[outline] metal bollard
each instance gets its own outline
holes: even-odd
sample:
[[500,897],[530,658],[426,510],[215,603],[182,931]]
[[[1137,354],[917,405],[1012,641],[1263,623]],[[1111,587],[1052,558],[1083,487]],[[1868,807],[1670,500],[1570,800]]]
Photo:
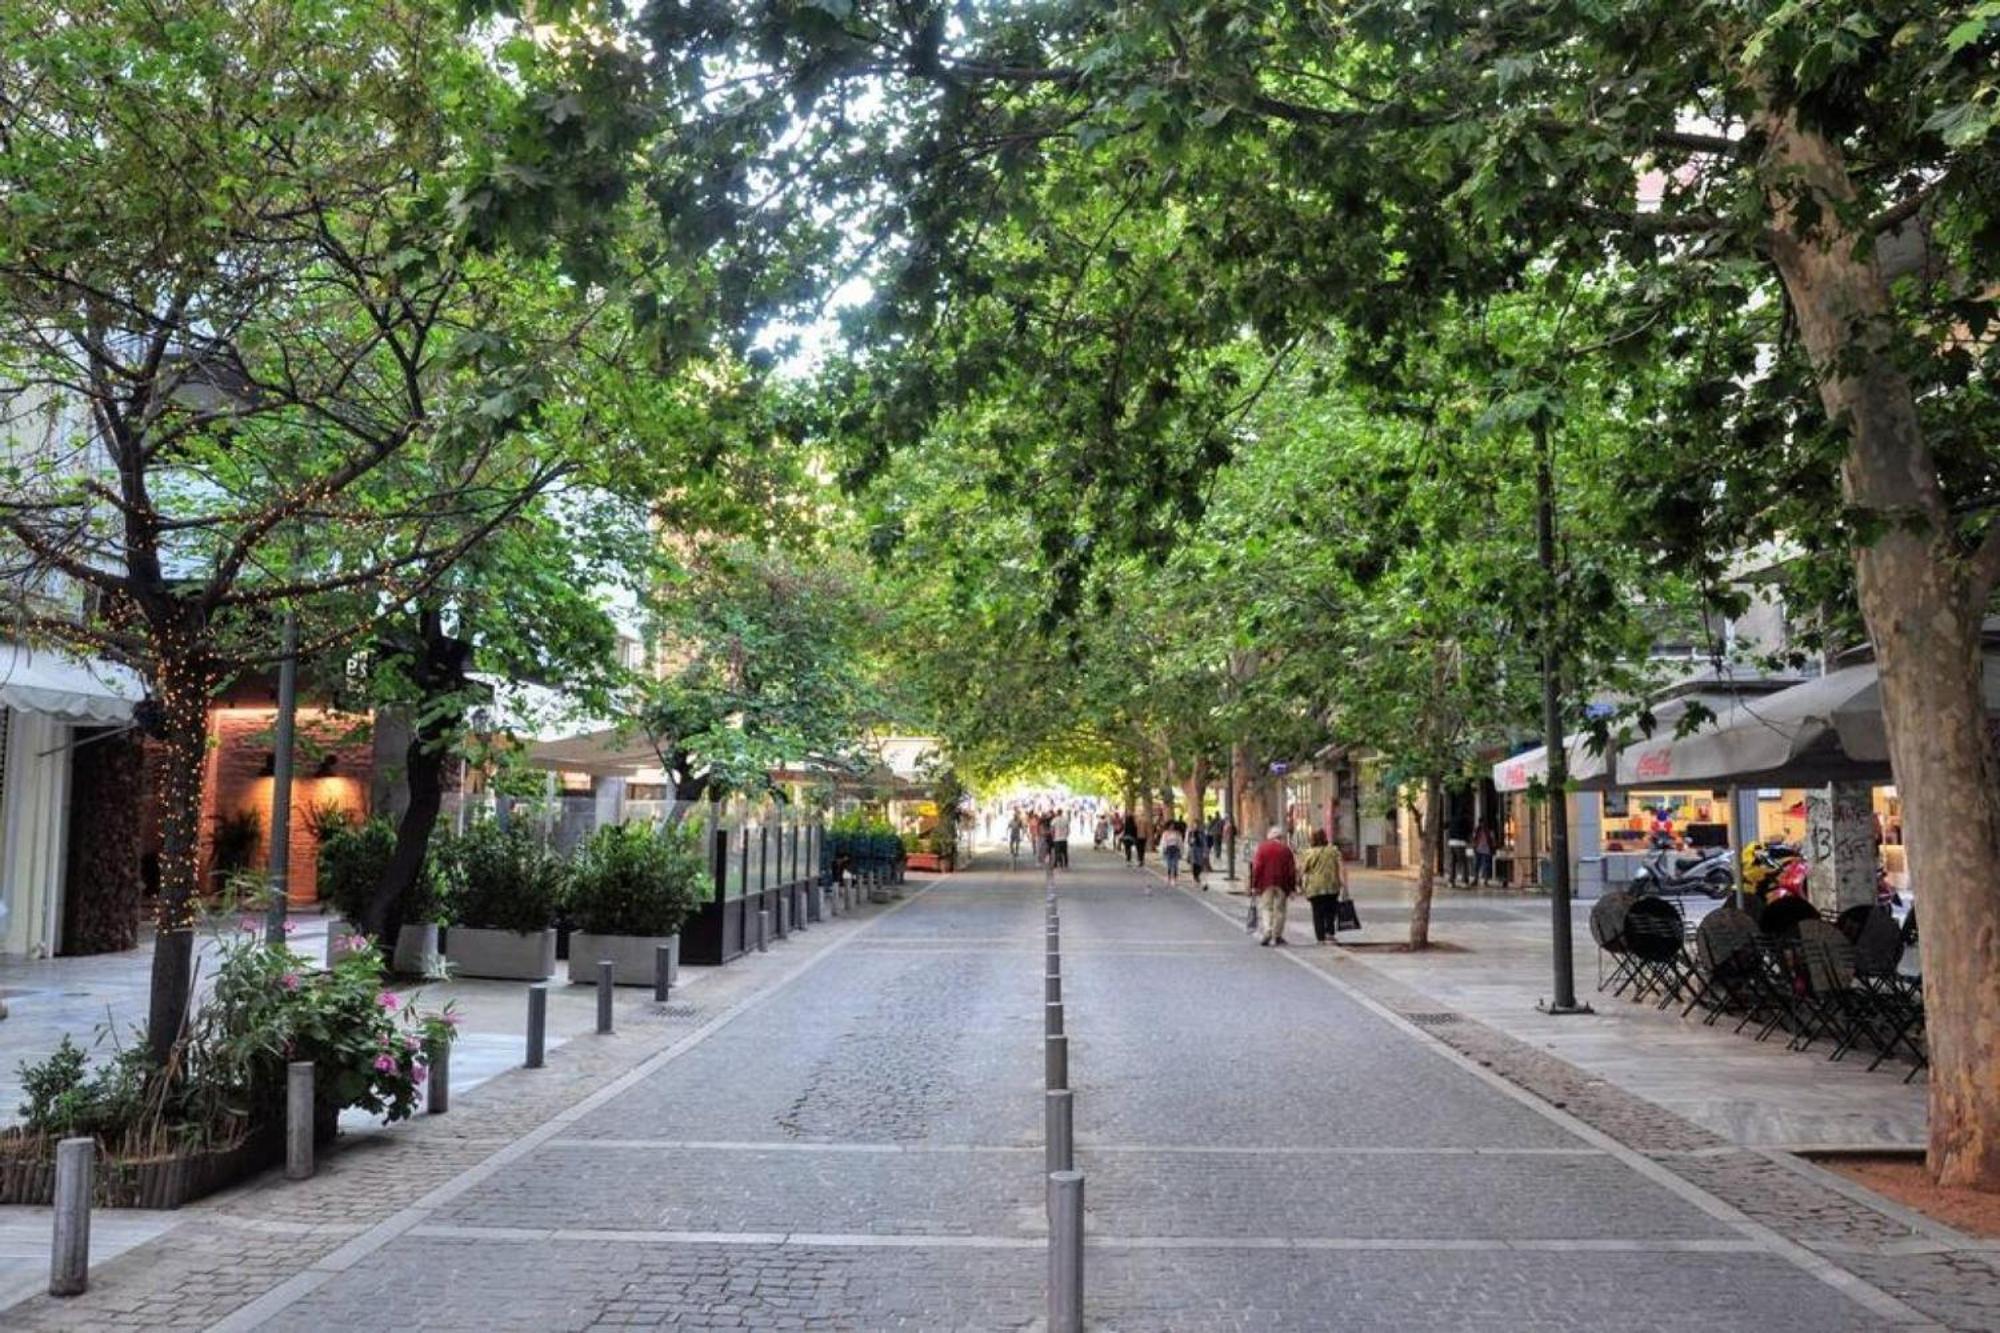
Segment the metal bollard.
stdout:
[[654,960],[655,965],[654,990],[654,999],[658,1002],[665,1002],[669,999],[671,980],[673,945],[656,945]]
[[90,1215],[95,1146],[93,1138],[83,1137],[60,1140],[57,1147],[49,1295],[63,1297],[82,1294],[87,1290],[90,1235]]
[[294,1061],[287,1065],[286,1124],[286,1179],[307,1180],[314,1174],[314,1067],[311,1061]]
[[1051,1172],[1048,1177],[1048,1209],[1050,1228],[1048,1291],[1048,1327],[1051,1333],[1080,1333],[1083,1328],[1084,1257],[1083,1236],[1084,1206],[1084,1175],[1077,1170]]
[[427,1060],[427,1113],[434,1115],[447,1113],[449,1104],[450,1042],[441,1040],[430,1043],[426,1052]]
[[1046,1171],[1051,1172],[1072,1170],[1074,1165],[1073,1130],[1074,1093],[1067,1089],[1050,1089],[1045,1094],[1045,1113]]
[[1065,1036],[1063,1005],[1060,1001],[1045,1002],[1045,1036]]
[[759,908],[758,918],[757,951],[763,953],[768,951],[768,944],[771,922],[771,914],[769,908]]
[[776,897],[775,918],[776,938],[783,939],[787,937],[790,928],[788,894],[781,889]]
[[1050,971],[1045,976],[1045,1003],[1061,1002],[1062,998],[1062,979],[1059,971]]
[[609,1034],[613,1032],[613,1002],[615,982],[615,961],[608,959],[599,959],[597,966],[597,1016],[596,1030],[598,1034]]
[[1068,1089],[1068,1051],[1066,1035],[1046,1035],[1045,1040],[1045,1088],[1050,1089]]
[[543,1068],[545,1060],[548,988],[546,983],[533,983],[528,988],[528,1002],[525,1067],[530,1069]]

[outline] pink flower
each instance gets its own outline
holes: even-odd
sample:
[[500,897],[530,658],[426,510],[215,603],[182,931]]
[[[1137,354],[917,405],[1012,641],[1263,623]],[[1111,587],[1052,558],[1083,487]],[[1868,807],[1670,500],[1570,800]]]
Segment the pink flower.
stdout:
[[393,992],[385,991],[378,994],[377,1002],[384,1011],[395,1011],[400,1005],[400,998]]
[[421,1065],[415,1065],[412,1069],[411,1077],[413,1082],[420,1085],[425,1081],[427,1074],[427,1070],[425,1066]]
[[261,929],[261,923],[254,918],[246,916],[239,920],[238,931],[249,933],[255,933]]
[[293,934],[296,929],[296,923],[292,921],[288,920],[283,923],[283,933],[287,935]]
[[421,1044],[418,1038],[412,1034],[406,1034],[403,1039],[404,1049],[411,1052],[418,1050]]
[[299,990],[301,983],[299,976],[295,973],[286,973],[281,978],[281,984],[285,990],[292,992]]
[[370,942],[367,936],[359,933],[354,933],[342,937],[341,946],[346,952],[361,952],[367,950],[370,946]]
[[387,1054],[377,1056],[372,1065],[376,1071],[387,1074],[394,1074],[397,1070],[397,1062],[394,1057]]
[[441,1015],[442,1021],[452,1028],[456,1029],[461,1024],[461,1016],[454,1011],[447,1011]]

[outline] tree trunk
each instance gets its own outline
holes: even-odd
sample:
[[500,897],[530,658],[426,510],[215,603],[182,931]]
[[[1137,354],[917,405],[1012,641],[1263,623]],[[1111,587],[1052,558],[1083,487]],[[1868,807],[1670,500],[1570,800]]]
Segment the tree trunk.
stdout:
[[1409,945],[1412,950],[1428,949],[1432,905],[1436,879],[1436,865],[1429,851],[1429,839],[1441,825],[1443,795],[1441,782],[1434,777],[1426,780],[1421,813],[1413,808],[1412,815],[1418,825],[1418,844],[1421,850],[1416,894],[1411,911],[1409,931]]
[[471,651],[466,641],[444,634],[440,615],[434,610],[421,611],[410,670],[423,695],[415,709],[404,765],[408,802],[398,826],[396,845],[358,925],[378,942],[386,957],[393,953],[411,891],[422,875],[441,805],[452,740],[460,732]]
[[71,956],[121,951],[136,946],[143,884],[140,866],[145,758],[135,732],[113,735],[95,730],[73,750],[67,861],[65,870],[63,954]]
[[193,982],[192,963],[193,931],[200,911],[199,838],[207,749],[207,703],[213,682],[212,674],[200,663],[167,659],[159,663],[157,686],[161,711],[160,813],[163,826],[156,936],[151,971],[147,1040],[155,1065],[164,1065],[186,1022]]
[[[1787,116],[1767,114],[1769,197],[1777,226],[1771,250],[1819,375],[1824,409],[1848,434],[1842,486],[1849,504],[1882,520],[1879,535],[1854,551],[1860,602],[1877,655],[1892,766],[1903,803],[1909,870],[1921,904],[1921,947],[1929,1045],[1929,1167],[1941,1184],[2000,1191],[2000,949],[2000,785],[1982,697],[1980,629],[1991,577],[1955,548],[1953,522],[1908,380],[1895,363],[1887,286],[1863,234],[1851,225],[1856,201],[1838,146]],[[1790,202],[1802,190],[1817,202],[1810,233]]]
[[1185,803],[1186,817],[1191,827],[1200,825],[1204,817],[1206,791],[1208,784],[1208,764],[1205,757],[1197,757],[1190,772],[1181,784]]

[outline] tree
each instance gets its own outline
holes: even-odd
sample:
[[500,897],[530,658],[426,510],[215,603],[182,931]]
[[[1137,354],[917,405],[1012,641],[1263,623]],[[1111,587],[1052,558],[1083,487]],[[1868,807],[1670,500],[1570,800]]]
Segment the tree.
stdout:
[[773,770],[794,764],[844,769],[878,708],[868,671],[869,614],[853,573],[823,556],[810,564],[806,556],[738,540],[691,552],[677,581],[654,590],[647,607],[662,671],[642,692],[637,718],[674,783],[676,801],[693,802],[732,792],[763,792]]
[[[2000,1090],[1986,1074],[2000,1058],[2000,793],[1979,691],[1980,632],[2000,570],[2000,526],[1993,511],[1991,294],[1996,280],[1995,17],[1978,1],[1867,8],[1766,3],[1728,12],[1643,0],[1584,6],[1277,6],[1236,3],[999,6],[954,18],[944,5],[657,7],[646,20],[698,145],[735,169],[710,172],[705,202],[840,257],[785,221],[749,164],[852,202],[883,290],[873,334],[915,348],[994,291],[979,256],[996,221],[1022,218],[1053,179],[1103,182],[1118,161],[1147,184],[1139,207],[1176,210],[1189,242],[1176,261],[1202,278],[1207,319],[1158,341],[1161,359],[1253,329],[1276,345],[1337,318],[1379,365],[1419,345],[1439,300],[1508,289],[1542,266],[1618,276],[1622,356],[1704,357],[1707,332],[1760,308],[1782,313],[1797,346],[1732,338],[1685,401],[1714,429],[1727,470],[1762,491],[1807,453],[1821,457],[1811,493],[1847,542],[1860,606],[1877,653],[1914,877],[1926,887],[1925,969],[1933,1048],[1930,1164],[1943,1182],[2000,1188]],[[965,381],[931,366],[879,395],[921,417]],[[1672,498],[1681,509],[1713,496],[1707,469]],[[1706,521],[1695,530],[1730,543],[1742,534]],[[726,69],[733,94],[699,101]],[[1145,438],[1125,437],[1119,451],[1146,457]]]
[[353,641],[382,606],[420,602],[451,565],[565,474],[567,464],[508,446],[538,407],[551,348],[546,302],[510,323],[521,270],[461,245],[452,206],[469,140],[503,132],[522,103],[442,5],[414,5],[386,25],[377,6],[317,0],[284,7],[111,3],[82,16],[61,5],[12,6],[0,20],[0,90],[9,110],[0,150],[0,381],[12,411],[37,410],[41,437],[13,454],[0,520],[8,572],[22,586],[59,574],[88,591],[78,615],[25,611],[31,632],[135,666],[149,681],[147,716],[162,741],[164,848],[148,1039],[162,1060],[182,1027],[189,991],[207,699],[227,677],[277,659],[272,610],[293,607],[311,628],[301,654],[309,659]]

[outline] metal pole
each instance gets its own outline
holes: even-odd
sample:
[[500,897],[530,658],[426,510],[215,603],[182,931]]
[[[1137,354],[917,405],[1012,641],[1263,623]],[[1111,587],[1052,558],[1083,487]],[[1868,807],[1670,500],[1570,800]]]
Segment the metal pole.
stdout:
[[1571,905],[1572,893],[1567,812],[1567,759],[1561,722],[1561,635],[1555,529],[1555,502],[1553,460],[1546,422],[1537,417],[1534,427],[1537,450],[1537,558],[1547,589],[1541,626],[1543,719],[1548,767],[1548,811],[1550,834],[1553,995],[1542,1011],[1552,1014],[1591,1013],[1588,1005],[1579,1005],[1575,997]]
[[546,983],[533,983],[528,987],[527,996],[528,1000],[525,1067],[530,1069],[543,1068],[545,1060],[548,987]]
[[83,1294],[87,1288],[90,1238],[90,1215],[95,1145],[93,1138],[80,1137],[61,1140],[57,1145],[51,1266],[48,1290],[51,1296],[62,1297]]
[[771,914],[770,909],[760,907],[758,914],[758,927],[757,950],[760,954],[768,951],[768,942],[771,924]]
[[298,626],[295,612],[286,612],[283,624],[283,656],[279,667],[278,707],[275,729],[271,805],[267,863],[270,900],[267,906],[267,942],[274,946],[282,944],[288,904],[290,814],[296,711],[296,660],[298,648]]
[[608,959],[600,959],[597,964],[597,1000],[596,1031],[600,1034],[610,1034],[613,1030],[613,1000],[615,981],[615,961]]
[[1068,1057],[1067,1038],[1063,1035],[1045,1035],[1045,1088],[1053,1090],[1066,1089],[1068,1085]]
[[1067,1089],[1050,1089],[1045,1094],[1045,1110],[1046,1170],[1050,1172],[1073,1170],[1073,1115],[1074,1093]]
[[654,999],[658,1002],[668,1002],[670,991],[673,945],[655,945],[655,956]]
[[1045,1036],[1065,1036],[1063,1004],[1061,1000],[1045,1002]]
[[286,1128],[286,1179],[307,1180],[314,1174],[314,1067],[311,1061],[294,1061],[287,1065]]
[[447,1113],[449,1105],[450,1042],[441,1040],[431,1043],[427,1052],[428,1061],[427,1084],[427,1113],[434,1115]]
[[1060,1002],[1062,998],[1062,978],[1058,971],[1050,970],[1045,977],[1045,1002]]
[[1229,751],[1229,770],[1224,793],[1225,836],[1227,859],[1225,882],[1234,884],[1239,880],[1236,871],[1236,780],[1237,776],[1236,747],[1232,744]]
[[1084,1174],[1071,1169],[1048,1174],[1048,1210],[1050,1225],[1048,1292],[1048,1326],[1051,1333],[1081,1333],[1083,1326],[1084,1257],[1083,1236],[1084,1206]]

